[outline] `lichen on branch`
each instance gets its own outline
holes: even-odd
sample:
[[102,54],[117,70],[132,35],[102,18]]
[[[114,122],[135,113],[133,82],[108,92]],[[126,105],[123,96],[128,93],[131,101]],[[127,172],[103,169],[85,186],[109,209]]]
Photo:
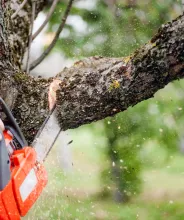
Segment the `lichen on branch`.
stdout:
[[120,58],[106,58],[98,57],[88,58],[78,62],[72,67],[61,72],[58,76],[62,81],[60,88],[57,93],[57,98],[58,118],[63,129],[74,128],[86,123],[102,119],[108,116],[112,116],[118,112],[126,110],[127,108],[153,96],[155,92],[162,88],[170,82],[176,79],[183,78],[184,74],[184,15],[181,15],[175,20],[164,25],[153,38],[153,39],[129,57],[124,59]]

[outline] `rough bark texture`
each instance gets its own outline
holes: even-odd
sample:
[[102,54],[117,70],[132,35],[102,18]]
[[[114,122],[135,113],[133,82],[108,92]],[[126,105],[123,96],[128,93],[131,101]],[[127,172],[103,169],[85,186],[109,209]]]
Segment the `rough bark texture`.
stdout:
[[126,109],[121,100],[126,92],[126,86],[127,90],[130,82],[129,76],[124,72],[127,68],[126,64],[122,58],[111,58],[95,57],[91,57],[75,63],[73,67],[66,69],[57,76],[63,81],[60,85],[60,89],[57,93],[57,101],[58,117],[61,125],[64,130],[71,128],[77,127],[82,124],[88,123],[94,121],[99,120],[108,116],[114,115],[116,113]]
[[10,27],[9,16],[10,5],[5,1],[0,1],[0,93],[2,98],[6,101],[8,105],[12,107],[13,103],[15,100],[17,94],[16,85],[14,84],[14,80],[12,76],[14,72],[14,69],[12,57],[11,48],[8,40],[8,36]]
[[13,110],[13,113],[17,120],[29,144],[33,141],[33,138],[49,113],[48,102],[48,90],[50,81],[49,80],[41,79],[36,79],[32,77],[25,74],[16,73],[14,77],[15,79],[15,83],[19,84],[20,85],[18,89],[19,92],[16,99]]
[[[21,92],[21,87],[19,83],[15,82],[14,74],[20,73],[20,68],[22,60],[28,44],[28,40],[30,20],[31,14],[31,4],[30,0],[25,7],[21,10],[16,19],[12,20],[10,18],[11,16],[16,10],[19,6],[21,2],[20,0],[0,0],[0,92],[1,96],[12,109],[16,100],[17,94]],[[45,0],[38,0],[37,3],[37,8],[36,15],[42,10],[47,1]]]
[[[20,68],[24,54],[28,45],[28,39],[30,22],[31,14],[31,1],[29,1],[14,20],[11,20],[10,17],[17,9],[22,1],[18,0],[4,1],[0,0],[0,91],[1,97],[5,100],[8,105],[13,111],[17,120],[26,136],[29,142],[31,142],[36,132],[48,113],[48,99],[47,97],[49,84],[50,80],[46,81],[43,79],[35,79],[21,72]],[[38,0],[36,6],[36,15],[42,10],[45,5],[47,1],[45,0]]]
[[[57,77],[61,80],[60,88],[57,93],[57,105],[58,119],[63,130],[77,127],[83,124],[102,119],[108,116],[111,116],[132,106],[139,102],[149,98],[153,96],[155,92],[173,80],[184,77],[184,14],[175,20],[162,27],[151,41],[138,50],[129,58],[111,58],[95,57],[87,58],[76,63],[73,67],[64,69]],[[13,112],[17,119],[26,137],[31,142],[36,132],[43,122],[48,112],[48,89],[49,85],[52,80],[36,79],[21,72],[19,68],[24,53],[27,46],[27,41],[31,9],[30,0],[26,7],[12,24],[9,21],[11,10],[7,11],[9,1],[4,2],[1,0],[0,11],[0,89],[1,95],[8,101],[9,105],[13,108]],[[37,13],[42,9],[46,1],[40,0],[37,6]],[[11,9],[17,4],[20,3],[19,0],[11,0]],[[11,59],[13,54],[14,61]]]
[[102,119],[108,116],[112,116],[118,112],[126,110],[127,108],[153,96],[155,92],[162,88],[170,82],[178,78],[182,78],[184,74],[184,16],[182,15],[172,22],[169,23],[162,27],[151,41],[140,49],[131,57],[125,59],[121,58],[108,58],[96,57],[85,59],[76,63],[72,68],[66,69],[57,76],[61,78],[60,90],[58,90],[57,94],[58,102],[57,100],[58,118],[63,129],[74,128],[86,123]]

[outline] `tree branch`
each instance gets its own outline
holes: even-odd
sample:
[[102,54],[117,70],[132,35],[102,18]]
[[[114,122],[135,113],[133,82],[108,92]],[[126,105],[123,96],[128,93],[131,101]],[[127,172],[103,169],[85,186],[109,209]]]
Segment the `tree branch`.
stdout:
[[15,12],[11,17],[11,19],[13,19],[17,16],[20,11],[25,5],[27,2],[27,0],[23,0],[23,1]]
[[63,130],[77,127],[83,124],[98,120],[125,110],[129,107],[153,96],[155,92],[162,88],[170,82],[179,78],[183,78],[184,74],[184,14],[175,20],[163,26],[151,41],[137,51],[130,57],[125,59],[121,58],[116,59],[96,57],[86,59],[77,63],[71,68],[65,70],[58,75],[61,79],[60,89],[57,93],[57,100],[58,118]]
[[52,6],[51,7],[46,17],[46,18],[42,24],[34,34],[32,37],[32,40],[34,40],[40,33],[46,25],[50,19],[53,14],[59,0],[53,0]]
[[[56,106],[59,120],[62,130],[74,128],[84,124],[99,120],[125,110],[129,107],[134,105],[146,99],[153,97],[154,93],[175,79],[183,78],[184,74],[184,14],[175,20],[163,26],[153,38],[152,40],[134,53],[131,57],[125,58],[113,58],[95,57],[87,58],[81,61],[76,62],[71,68],[65,68],[62,72],[58,74],[56,78],[61,80],[60,87],[57,93],[57,99]],[[19,86],[19,94],[15,104],[14,113],[16,117],[27,137],[30,141],[34,136],[28,128],[32,127],[36,131],[42,123],[48,112],[48,88],[52,80],[34,79],[26,75],[26,81],[24,75],[20,74],[16,80]]]

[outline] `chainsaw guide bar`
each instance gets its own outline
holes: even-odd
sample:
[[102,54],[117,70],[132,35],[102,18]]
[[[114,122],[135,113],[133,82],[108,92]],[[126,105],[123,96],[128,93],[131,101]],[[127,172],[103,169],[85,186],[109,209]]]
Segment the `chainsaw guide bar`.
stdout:
[[31,146],[33,146],[33,147],[37,153],[37,161],[41,163],[44,162],[45,159],[49,153],[53,146],[59,135],[61,130],[56,117],[56,108],[54,108],[51,113],[47,118],[38,132]]

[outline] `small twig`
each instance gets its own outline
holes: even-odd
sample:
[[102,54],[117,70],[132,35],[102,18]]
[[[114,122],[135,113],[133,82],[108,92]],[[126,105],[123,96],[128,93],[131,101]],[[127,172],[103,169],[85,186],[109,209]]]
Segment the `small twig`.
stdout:
[[17,16],[20,11],[24,6],[27,2],[27,0],[24,0],[19,6],[19,7],[15,12],[14,14],[13,12],[13,16],[12,14],[11,19],[13,19]]
[[37,65],[39,65],[50,52],[52,50],[56,43],[59,37],[59,36],[63,29],[65,25],[67,17],[68,17],[72,4],[74,0],[69,0],[69,2],[66,9],[63,17],[57,31],[53,40],[46,50],[45,50],[41,56],[30,65],[30,70],[34,69]]
[[59,0],[54,0],[50,9],[45,20],[39,28],[34,34],[32,37],[32,41],[33,40],[36,38],[46,25],[54,12],[55,9]]
[[28,48],[27,59],[26,66],[26,70],[27,74],[29,74],[30,68],[30,62],[29,57],[30,59],[30,54],[32,39],[33,26],[35,17],[36,5],[36,1],[34,0],[32,0],[32,15],[31,19],[30,32],[29,39]]

